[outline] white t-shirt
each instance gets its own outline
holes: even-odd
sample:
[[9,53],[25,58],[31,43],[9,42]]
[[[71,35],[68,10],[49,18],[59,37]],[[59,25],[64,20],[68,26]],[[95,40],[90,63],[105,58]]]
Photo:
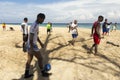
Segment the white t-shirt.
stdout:
[[107,25],[107,28],[110,28],[111,26],[112,25]]
[[[75,29],[71,29],[71,34],[77,34],[77,30]],[[74,28],[76,27],[76,29],[78,25],[73,23],[72,22],[71,27]]]
[[[28,24],[24,22],[21,24],[21,30],[23,33],[24,34],[28,34]],[[24,32],[22,27],[22,26],[24,26]]]
[[39,23],[38,25],[35,21],[30,27],[29,35],[28,38],[29,36],[28,43],[29,45],[30,33],[33,33],[34,34],[33,39],[33,43],[36,44],[37,44],[37,39],[39,31]]

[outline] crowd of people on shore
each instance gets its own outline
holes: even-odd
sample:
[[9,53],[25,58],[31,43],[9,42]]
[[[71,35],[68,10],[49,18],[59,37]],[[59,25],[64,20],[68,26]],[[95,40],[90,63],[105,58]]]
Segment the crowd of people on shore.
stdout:
[[115,23],[109,22],[109,24],[107,19],[106,18],[102,26],[102,30],[103,34],[102,32],[103,37],[105,35],[110,35],[110,32],[118,30],[117,29],[117,23]]
[[[95,47],[94,51],[95,50],[94,52],[96,53],[94,53],[95,55],[98,54],[98,46],[102,37],[103,38],[105,37],[103,36],[110,35],[110,32],[118,30],[117,29],[117,23],[115,23],[109,22],[108,24],[108,19],[105,19],[106,20],[102,23],[100,23],[104,20],[104,17],[103,16],[99,16],[97,21],[94,22],[92,26],[91,35],[91,37],[93,37],[94,44],[92,46],[90,50],[90,53],[93,53],[93,48]],[[68,32],[71,32],[72,36],[72,41],[70,42],[73,46],[78,35],[78,29],[77,31],[78,25],[77,20],[73,20],[75,21],[69,23],[67,27],[69,28]],[[102,35],[101,32],[101,26],[102,28]]]
[[[2,23],[3,32],[4,31],[6,31],[6,23]],[[11,31],[14,31],[14,28],[13,27],[9,27],[10,32]]]

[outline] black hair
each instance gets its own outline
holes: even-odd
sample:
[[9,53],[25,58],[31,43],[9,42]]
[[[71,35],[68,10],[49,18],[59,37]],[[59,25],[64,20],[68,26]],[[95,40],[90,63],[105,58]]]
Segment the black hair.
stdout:
[[27,21],[29,19],[26,17],[25,16],[24,21]]
[[104,20],[107,21],[107,19]]
[[41,13],[40,12],[37,16],[37,20],[39,18],[45,19],[45,14]]
[[101,14],[98,18],[104,18]]

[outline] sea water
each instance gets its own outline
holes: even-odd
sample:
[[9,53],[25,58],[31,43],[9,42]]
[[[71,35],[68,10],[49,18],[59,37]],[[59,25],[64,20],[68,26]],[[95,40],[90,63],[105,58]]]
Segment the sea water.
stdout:
[[[78,27],[82,28],[86,28],[91,29],[93,24],[94,23],[78,23]],[[52,27],[59,27],[66,28],[68,25],[68,23],[52,23]],[[7,23],[5,24],[12,25],[21,25],[21,23]],[[46,27],[47,23],[42,23],[44,24],[40,24],[40,26]],[[117,29],[120,30],[120,23],[117,24]],[[28,23],[28,25],[31,25],[33,23]],[[102,22],[101,25],[102,27]],[[113,26],[112,24],[111,27]]]

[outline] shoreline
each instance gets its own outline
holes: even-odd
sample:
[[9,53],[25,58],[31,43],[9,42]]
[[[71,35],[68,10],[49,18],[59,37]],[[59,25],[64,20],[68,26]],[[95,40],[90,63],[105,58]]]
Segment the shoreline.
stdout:
[[[12,27],[20,27],[22,25],[11,25],[13,24],[9,25],[6,24],[6,28],[9,27],[7,28]],[[93,26],[88,27],[80,26],[78,26],[78,28],[85,29],[91,29],[92,27]],[[65,26],[53,26],[53,28],[69,28],[67,26],[63,27]],[[38,26],[41,27],[46,28],[46,25],[42,25]],[[2,29],[2,25],[0,25],[1,27]],[[120,29],[116,29],[119,31]],[[27,26],[30,27],[30,25]],[[102,28],[101,29],[102,31]],[[111,31],[111,28],[110,29]]]

